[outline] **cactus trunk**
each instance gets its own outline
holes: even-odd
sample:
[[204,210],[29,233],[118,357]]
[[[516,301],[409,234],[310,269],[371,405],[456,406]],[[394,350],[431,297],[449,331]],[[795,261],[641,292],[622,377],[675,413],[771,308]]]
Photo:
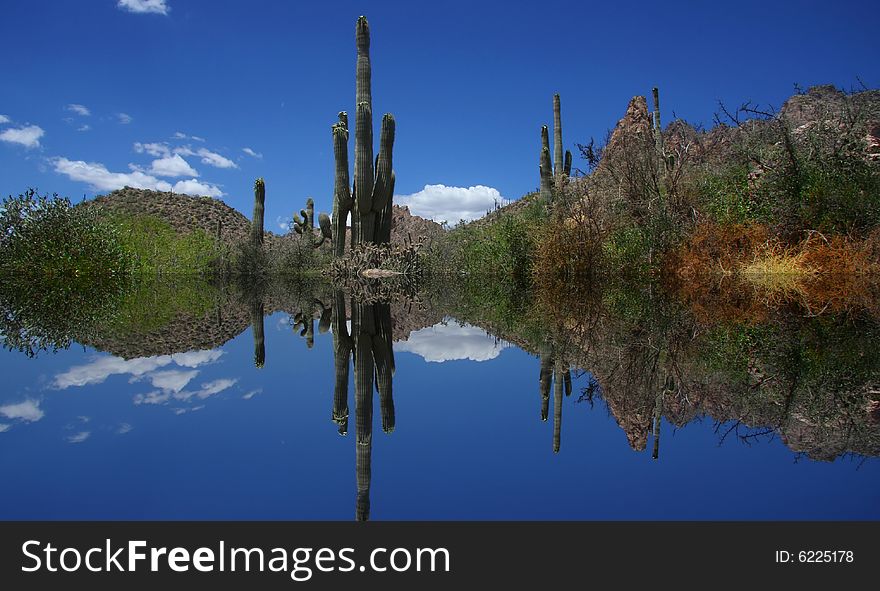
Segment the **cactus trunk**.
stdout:
[[553,97],[554,129],[554,175],[557,180],[557,185],[561,185],[561,178],[564,174],[563,153],[562,132],[560,95],[556,93]]
[[553,192],[553,186],[552,169],[547,126],[542,126],[541,132],[542,146],[539,162],[540,180],[540,195],[542,200],[546,203],[552,202]]
[[335,165],[334,199],[332,223],[333,247],[335,256],[340,257],[344,256],[347,227],[347,218],[352,209],[352,196],[349,186],[348,141],[348,120],[346,112],[339,112],[339,122],[333,126],[332,130],[334,146]]
[[553,439],[553,449],[554,453],[559,453],[561,442],[562,409],[564,380],[563,375],[563,364],[558,360],[555,364],[554,401],[554,416]]
[[264,223],[265,184],[263,179],[260,178],[255,181],[254,188],[254,206],[251,227],[251,244],[256,248],[261,247],[263,243]]
[[540,360],[539,388],[541,399],[541,420],[546,421],[548,417],[550,389],[552,378],[552,358],[548,355],[543,355]]
[[352,343],[347,326],[345,295],[341,290],[337,290],[334,295],[334,304],[332,310],[332,326],[334,349],[334,364],[335,372],[334,399],[332,415],[333,420],[339,427],[339,433],[344,436],[347,432],[349,415],[348,396],[349,372],[352,349]]

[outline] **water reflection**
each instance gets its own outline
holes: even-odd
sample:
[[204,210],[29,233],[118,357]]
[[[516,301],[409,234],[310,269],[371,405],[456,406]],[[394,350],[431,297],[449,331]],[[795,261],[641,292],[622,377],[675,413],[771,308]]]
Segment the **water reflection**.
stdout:
[[[873,345],[880,336],[877,321],[869,315],[806,317],[791,309],[776,310],[760,325],[698,322],[687,308],[649,292],[606,293],[565,305],[536,302],[493,308],[452,290],[433,299],[405,294],[394,300],[357,297],[321,283],[309,285],[212,286],[144,287],[122,296],[117,309],[80,327],[73,324],[41,333],[38,317],[15,317],[15,307],[6,305],[6,324],[17,329],[8,345],[44,361],[39,352],[66,346],[66,342],[52,343],[53,333],[107,352],[53,373],[45,388],[65,391],[100,385],[115,375],[128,381],[133,404],[143,409],[167,407],[177,415],[201,409],[207,401],[241,386],[236,375],[203,374],[229,352],[226,345],[250,329],[253,342],[253,363],[264,374],[271,367],[287,370],[288,363],[280,353],[266,350],[265,317],[284,311],[290,329],[315,359],[307,368],[290,368],[287,379],[296,382],[327,353],[332,336],[332,401],[324,397],[335,429],[343,437],[349,433],[350,406],[354,404],[355,519],[369,520],[373,465],[374,397],[378,397],[381,430],[391,434],[397,425],[394,397],[395,353],[408,353],[429,365],[449,363],[451,370],[495,359],[507,348],[529,352],[535,359],[542,422],[549,422],[552,396],[552,452],[561,454],[564,406],[579,413],[600,399],[632,448],[659,460],[662,423],[677,429],[706,418],[715,424],[716,444],[732,438],[749,443],[777,438],[800,457],[829,461],[848,455],[862,459],[880,456],[880,354]],[[0,433],[43,420],[46,411],[42,396],[17,394],[0,402]],[[86,419],[70,421],[64,436],[70,444],[91,444],[96,430]],[[489,435],[529,425],[486,422]],[[245,401],[278,385],[268,381],[241,394]],[[475,383],[471,396],[485,396],[492,383]],[[418,381],[406,380],[408,394],[418,395]],[[116,433],[132,431],[131,422],[119,421]],[[567,442],[567,454],[584,452]],[[575,422],[566,418],[569,441]],[[440,450],[448,442],[438,439],[433,445]]]

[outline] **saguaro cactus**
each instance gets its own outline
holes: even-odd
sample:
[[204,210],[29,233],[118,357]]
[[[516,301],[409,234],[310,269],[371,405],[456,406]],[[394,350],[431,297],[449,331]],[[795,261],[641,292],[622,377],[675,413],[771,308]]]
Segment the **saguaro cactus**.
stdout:
[[264,305],[262,299],[254,297],[251,302],[251,320],[254,344],[254,363],[256,368],[264,368],[265,360],[264,317]]
[[332,128],[336,166],[336,174],[334,194],[334,219],[335,253],[338,257],[344,252],[345,232],[345,222],[348,212],[352,211],[352,245],[368,242],[381,244],[390,242],[391,209],[395,178],[392,166],[392,155],[396,121],[390,113],[383,116],[378,157],[374,162],[372,120],[370,42],[369,26],[365,17],[360,16],[356,25],[357,64],[356,69],[355,148],[354,181],[352,191],[348,192],[348,156],[347,152],[348,126],[345,112],[340,113],[340,120]]
[[251,228],[251,242],[254,247],[260,247],[263,243],[264,221],[265,185],[263,178],[258,178],[254,184],[254,207]]
[[547,202],[552,202],[554,193],[560,191],[566,184],[571,171],[572,156],[569,150],[563,151],[561,110],[560,94],[554,94],[553,99],[554,127],[554,141],[553,160],[551,164],[551,158],[548,129],[546,125],[542,126],[541,133],[542,146],[539,160],[540,182],[540,194],[542,199]]

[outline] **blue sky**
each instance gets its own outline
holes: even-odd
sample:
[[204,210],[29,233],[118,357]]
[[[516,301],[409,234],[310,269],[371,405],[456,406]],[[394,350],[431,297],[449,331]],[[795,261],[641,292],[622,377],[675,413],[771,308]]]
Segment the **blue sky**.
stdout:
[[531,2],[300,2],[177,0],[83,0],[76,2],[17,0],[3,3],[4,50],[0,56],[0,192],[13,195],[33,186],[80,200],[128,183],[216,195],[250,216],[253,180],[262,175],[267,183],[267,224],[274,230],[312,195],[320,211],[331,209],[333,164],[330,128],[339,110],[354,111],[354,23],[362,13],[371,21],[375,127],[382,112],[394,112],[398,124],[395,150],[398,202],[412,203],[415,212],[451,221],[480,214],[497,198],[515,199],[538,186],[539,126],[552,122],[551,96],[561,92],[565,147],[603,135],[622,115],[630,98],[660,86],[665,122],[676,116],[709,125],[719,99],[736,104],[747,99],[779,105],[795,86],[831,83],[849,88],[860,78],[871,88],[880,84],[874,17],[868,3],[851,1],[782,3],[752,2],[541,3]]

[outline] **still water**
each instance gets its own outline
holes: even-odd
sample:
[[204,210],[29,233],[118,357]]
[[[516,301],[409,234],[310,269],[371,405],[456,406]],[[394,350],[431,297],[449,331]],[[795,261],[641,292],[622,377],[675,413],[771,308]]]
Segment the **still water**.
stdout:
[[[876,339],[880,332],[872,316],[806,318],[794,311],[774,312],[758,321],[717,324],[648,300],[605,294],[598,299],[600,310],[564,308],[541,317],[528,303],[512,311],[467,301],[467,296],[406,299],[389,304],[365,304],[328,288],[247,296],[215,288],[211,300],[168,312],[161,303],[125,300],[113,323],[91,327],[65,347],[26,354],[5,325],[7,349],[0,352],[0,474],[0,519],[545,520],[626,519],[880,519],[880,433]],[[34,319],[17,327],[33,340]],[[164,309],[160,323],[149,313]]]

